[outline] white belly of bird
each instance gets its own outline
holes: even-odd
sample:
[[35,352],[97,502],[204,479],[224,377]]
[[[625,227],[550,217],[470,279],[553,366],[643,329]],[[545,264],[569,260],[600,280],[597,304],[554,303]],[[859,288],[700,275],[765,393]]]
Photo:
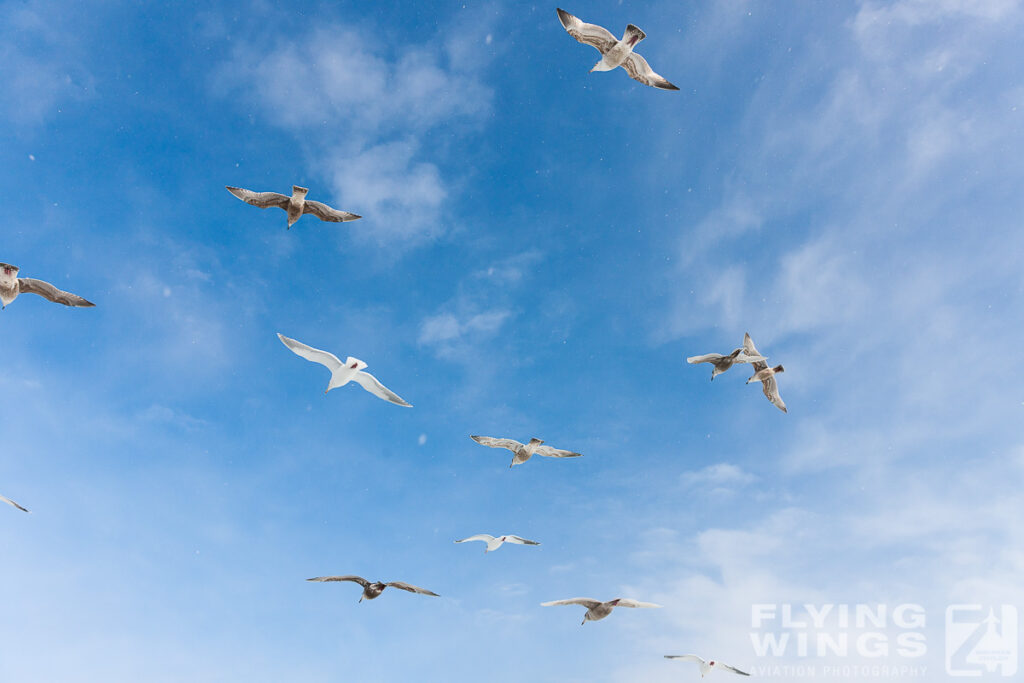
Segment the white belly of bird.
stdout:
[[[617,44],[604,54],[602,60],[596,70],[610,70],[620,66],[626,59],[633,50],[620,40]],[[603,65],[604,68],[599,68]]]
[[19,294],[19,288],[16,282],[13,287],[0,287],[0,300],[3,306],[9,305]]

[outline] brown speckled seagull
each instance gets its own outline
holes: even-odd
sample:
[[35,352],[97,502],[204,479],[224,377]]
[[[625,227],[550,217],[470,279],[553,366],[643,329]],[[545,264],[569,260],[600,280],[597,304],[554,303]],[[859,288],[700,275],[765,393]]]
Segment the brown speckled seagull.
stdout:
[[[747,380],[747,384],[757,381],[761,382],[763,386],[763,393],[769,401],[783,412],[788,413],[787,408],[779,393],[777,381],[774,375],[784,372],[784,368],[781,364],[771,368],[762,360],[753,362],[754,374]],[[754,356],[760,356],[748,332],[744,337],[744,349],[747,355]]]
[[745,354],[743,348],[738,348],[728,355],[713,353],[689,357],[686,359],[689,364],[708,363],[713,364],[711,380],[730,369],[734,364],[741,363],[752,363],[767,360],[762,356],[750,356]]
[[521,464],[530,459],[534,454],[547,457],[567,458],[574,457],[582,457],[582,454],[566,450],[557,449],[549,446],[543,446],[543,440],[532,438],[526,445],[511,439],[471,435],[471,438],[479,444],[493,448],[504,448],[514,453],[513,459],[509,467]]
[[581,624],[582,625],[589,621],[597,621],[605,618],[611,614],[612,610],[616,607],[643,608],[658,608],[662,606],[652,603],[642,602],[626,598],[618,598],[605,602],[589,598],[573,598],[542,603],[541,606],[574,605],[580,605],[586,607],[587,611]]
[[350,575],[342,576],[324,576],[307,579],[307,581],[318,582],[329,582],[348,581],[357,583],[363,587],[363,591],[359,601],[372,600],[380,596],[387,587],[391,587],[414,593],[438,597],[434,592],[399,581],[387,582],[371,582],[359,576]]
[[595,47],[602,53],[602,58],[590,71],[609,71],[620,66],[626,70],[630,77],[646,85],[665,90],[679,90],[679,88],[655,72],[643,57],[633,51],[636,44],[647,36],[641,29],[630,23],[626,28],[622,40],[617,39],[611,32],[600,26],[583,22],[578,18],[559,8],[557,12],[562,25],[569,34],[579,42]]
[[344,222],[359,219],[360,215],[335,209],[323,203],[305,199],[309,189],[294,185],[291,197],[273,192],[255,192],[238,187],[226,186],[230,193],[249,204],[262,208],[277,207],[287,211],[288,229],[304,214],[311,214],[323,221],[332,222]]
[[0,263],[0,308],[4,308],[15,300],[21,293],[31,293],[39,295],[53,302],[72,307],[94,307],[93,303],[80,296],[60,290],[48,282],[30,278],[18,278],[19,267],[10,264]]

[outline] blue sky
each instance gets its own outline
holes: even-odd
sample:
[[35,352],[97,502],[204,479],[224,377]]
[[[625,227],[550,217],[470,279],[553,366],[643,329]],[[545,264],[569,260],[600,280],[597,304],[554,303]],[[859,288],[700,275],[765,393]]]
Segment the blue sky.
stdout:
[[[26,295],[0,314],[3,331],[0,491],[34,511],[2,510],[0,679],[24,681],[523,681],[697,681],[696,671],[661,655],[695,651],[748,669],[800,660],[755,656],[750,640],[752,603],[920,604],[928,610],[926,680],[943,680],[943,610],[952,603],[1023,605],[1024,400],[1014,349],[1024,330],[1024,198],[1022,3],[900,0],[892,3],[593,3],[564,9],[619,33],[630,22],[648,32],[638,51],[682,92],[655,91],[618,72],[587,74],[598,54],[565,35],[552,7],[519,3],[180,3],[168,10],[117,3],[16,2],[0,3],[0,175],[10,197],[0,259],[98,303],[72,311]],[[349,386],[323,396],[328,373],[291,355],[274,333],[367,361],[369,370],[416,407],[403,411]],[[774,410],[739,367],[709,384],[710,367],[685,365],[685,356],[735,348],[746,330],[785,372],[779,384],[790,414]],[[292,184],[365,219],[336,226],[306,217],[287,232],[283,212],[255,210],[223,191],[225,184],[284,192]],[[541,438],[587,456],[508,467],[508,456],[473,444],[468,434]],[[356,586],[306,584],[308,576],[349,573],[410,582],[440,592],[440,599],[392,593],[360,605]],[[541,608],[539,602],[579,595],[654,600],[665,609],[623,611],[581,629],[582,608]],[[451,541],[479,532],[520,534],[543,544],[489,554]]]

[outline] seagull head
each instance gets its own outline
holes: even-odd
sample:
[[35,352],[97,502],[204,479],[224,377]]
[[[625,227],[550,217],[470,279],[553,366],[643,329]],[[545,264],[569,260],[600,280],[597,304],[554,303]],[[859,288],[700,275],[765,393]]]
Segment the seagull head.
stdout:
[[4,263],[0,263],[0,269],[4,275],[4,279],[16,277],[19,270],[18,267],[13,265]]

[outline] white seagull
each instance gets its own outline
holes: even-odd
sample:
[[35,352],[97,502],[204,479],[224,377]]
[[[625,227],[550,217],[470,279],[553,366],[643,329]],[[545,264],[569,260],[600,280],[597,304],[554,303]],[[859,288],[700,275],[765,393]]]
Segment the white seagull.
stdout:
[[273,192],[254,192],[246,189],[230,186],[225,186],[230,193],[249,204],[262,208],[277,207],[287,211],[288,229],[304,214],[311,214],[323,221],[332,222],[344,222],[359,219],[360,215],[335,209],[323,203],[304,199],[309,189],[293,185],[291,197]]
[[618,598],[605,602],[589,598],[574,598],[541,603],[542,606],[571,605],[581,605],[588,608],[581,625],[589,621],[597,621],[603,619],[609,615],[615,607],[644,608],[658,608],[662,606],[652,603],[641,602],[626,598]]
[[547,457],[567,458],[572,457],[582,457],[582,454],[566,450],[557,449],[549,446],[543,446],[544,441],[533,437],[527,445],[511,439],[471,435],[471,438],[479,444],[493,448],[504,448],[513,452],[514,456],[509,467],[521,464],[530,459],[534,454]]
[[18,509],[25,512],[31,512],[25,508],[14,501],[5,497],[0,494],[0,501],[8,504]]
[[558,7],[558,16],[566,31],[579,42],[593,46],[602,53],[602,58],[590,71],[609,71],[620,66],[626,70],[630,77],[646,85],[665,90],[679,90],[679,88],[655,72],[644,58],[633,51],[635,45],[646,37],[645,32],[630,23],[626,28],[622,40],[618,40],[611,32],[600,26],[586,23]]
[[744,676],[749,676],[749,674],[724,663],[715,661],[706,661],[696,655],[690,654],[685,655],[666,655],[665,659],[673,659],[689,661],[693,661],[697,663],[700,669],[702,678],[706,675],[713,669],[720,669]]
[[363,587],[363,591],[359,601],[376,599],[388,587],[397,588],[409,592],[438,597],[436,593],[401,581],[385,582],[371,582],[359,576],[353,575],[345,575],[343,576],[325,576],[306,579],[312,582],[329,582],[348,581],[357,583]]
[[762,356],[750,356],[745,354],[743,348],[738,348],[727,355],[713,353],[689,357],[686,359],[689,364],[707,363],[713,363],[713,368],[711,378],[712,382],[716,376],[725,372],[731,368],[735,363],[752,363],[767,360]]
[[41,280],[29,278],[18,278],[17,275],[20,269],[16,266],[0,262],[0,307],[4,308],[12,302],[22,293],[31,293],[39,295],[53,302],[73,307],[94,307],[95,304],[75,294],[60,290],[51,284]]
[[[763,392],[769,401],[785,413],[789,413],[780,395],[775,374],[784,372],[784,368],[781,364],[770,369],[764,360],[753,362],[754,374],[747,380],[747,384],[759,380],[763,386]],[[760,356],[747,332],[744,337],[744,348],[747,355],[754,356]]]
[[497,537],[492,536],[488,534],[477,534],[464,539],[454,541],[454,543],[462,543],[472,541],[484,541],[486,544],[485,553],[495,550],[505,543],[525,545],[540,545],[540,543],[514,535],[504,535]]
[[409,403],[387,388],[372,375],[362,370],[368,366],[365,362],[349,356],[344,363],[331,353],[311,347],[295,340],[284,336],[278,333],[279,339],[292,351],[297,355],[309,361],[321,364],[331,370],[332,376],[325,393],[331,390],[344,385],[351,381],[355,381],[367,391],[382,399],[404,407],[413,407]]

